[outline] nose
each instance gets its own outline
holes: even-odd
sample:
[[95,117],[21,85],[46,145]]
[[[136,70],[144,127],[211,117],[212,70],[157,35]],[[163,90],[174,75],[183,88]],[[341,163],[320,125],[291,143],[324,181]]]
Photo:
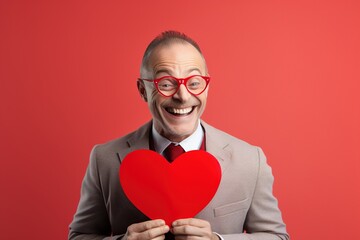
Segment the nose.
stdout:
[[186,88],[184,84],[180,84],[178,91],[172,96],[174,97],[172,98],[177,99],[182,102],[186,102],[191,96],[191,94]]

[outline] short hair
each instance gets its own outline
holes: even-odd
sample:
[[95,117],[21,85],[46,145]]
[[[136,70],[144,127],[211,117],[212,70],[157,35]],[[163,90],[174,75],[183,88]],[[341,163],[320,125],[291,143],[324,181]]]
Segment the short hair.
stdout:
[[[205,60],[205,59],[199,46],[193,39],[183,33],[176,31],[172,30],[168,30],[163,32],[153,39],[147,47],[145,51],[143,56],[141,65],[140,72],[141,77],[145,77],[142,75],[144,74],[142,70],[147,69],[149,59],[152,53],[155,48],[161,45],[167,45],[178,42],[179,43],[188,43],[195,47],[201,55],[205,62]],[[206,62],[205,64],[206,70],[207,72]]]

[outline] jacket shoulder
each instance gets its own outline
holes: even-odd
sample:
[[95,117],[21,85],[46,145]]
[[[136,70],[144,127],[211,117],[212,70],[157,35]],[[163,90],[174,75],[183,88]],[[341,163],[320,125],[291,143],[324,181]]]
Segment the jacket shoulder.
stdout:
[[148,122],[142,126],[138,129],[123,136],[109,141],[104,143],[98,144],[94,146],[94,149],[99,152],[111,152],[118,151],[122,149],[125,149],[130,148],[132,143],[144,138],[148,137],[148,133],[150,128],[151,128],[151,122]]
[[202,122],[202,126],[203,125],[208,136],[215,141],[221,142],[223,143],[227,143],[231,145],[234,145],[241,148],[249,149],[258,148],[258,147],[247,142],[234,136],[229,134],[210,125],[206,123]]

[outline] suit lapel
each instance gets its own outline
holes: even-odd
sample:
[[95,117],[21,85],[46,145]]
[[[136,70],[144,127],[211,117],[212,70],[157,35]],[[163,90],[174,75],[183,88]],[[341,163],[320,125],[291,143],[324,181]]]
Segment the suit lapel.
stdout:
[[[231,153],[229,147],[229,143],[224,141],[224,139],[218,134],[218,130],[209,125],[201,120],[201,123],[205,130],[206,138],[206,150],[214,156],[218,160],[223,172],[225,171],[231,158]],[[128,147],[119,149],[118,154],[121,161],[127,154],[133,151],[140,149],[149,149],[149,135],[151,130],[152,122],[150,121],[141,127],[128,138],[126,142],[127,142]]]
[[125,156],[129,153],[136,150],[143,149],[149,149],[149,134],[151,129],[152,123],[151,121],[141,127],[128,138],[126,142],[128,147],[126,148],[122,148],[118,150],[118,154],[121,161]]
[[229,144],[228,142],[224,142],[224,140],[218,133],[217,135],[217,130],[206,123],[202,121],[201,123],[205,130],[206,138],[206,150],[214,156],[215,156],[217,160],[218,160],[223,172],[225,171],[230,161],[231,157],[231,153],[229,148]]

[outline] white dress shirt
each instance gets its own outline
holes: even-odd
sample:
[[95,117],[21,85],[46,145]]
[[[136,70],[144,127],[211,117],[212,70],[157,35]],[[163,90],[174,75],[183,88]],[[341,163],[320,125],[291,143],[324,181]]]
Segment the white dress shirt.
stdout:
[[[162,136],[158,133],[154,126],[154,123],[152,126],[152,133],[154,144],[155,151],[163,155],[164,150],[172,143],[176,145],[180,145],[184,150],[186,152],[193,150],[199,150],[203,141],[204,133],[199,120],[199,122],[198,126],[194,133],[182,141],[180,142],[173,142]],[[219,234],[215,232],[212,233],[216,234],[219,238],[220,240],[224,240],[222,236]]]
[[154,142],[154,145],[155,151],[163,155],[164,150],[172,143],[176,145],[180,145],[184,150],[186,152],[193,150],[199,150],[203,141],[204,133],[199,120],[199,122],[198,126],[194,133],[182,141],[180,142],[173,142],[162,136],[158,133],[153,124],[152,129],[152,134]]

